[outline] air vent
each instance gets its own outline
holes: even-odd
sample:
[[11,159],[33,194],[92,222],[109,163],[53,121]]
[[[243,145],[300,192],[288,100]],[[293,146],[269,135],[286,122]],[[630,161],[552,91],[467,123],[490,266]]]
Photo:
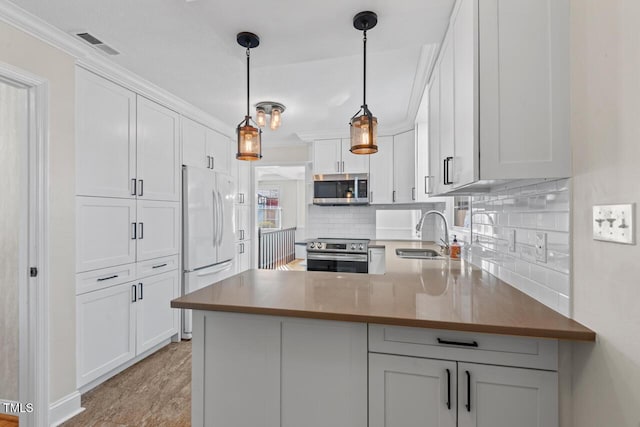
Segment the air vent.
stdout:
[[87,32],[78,32],[74,34],[87,43],[109,55],[119,55],[119,52],[110,46],[104,43],[99,39],[91,34]]

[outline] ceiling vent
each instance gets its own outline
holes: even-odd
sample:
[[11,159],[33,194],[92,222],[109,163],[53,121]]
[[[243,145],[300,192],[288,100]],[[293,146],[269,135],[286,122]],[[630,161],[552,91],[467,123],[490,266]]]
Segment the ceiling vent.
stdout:
[[76,32],[75,35],[87,43],[109,55],[118,55],[121,53],[116,50],[110,46],[104,43],[99,39],[87,32]]

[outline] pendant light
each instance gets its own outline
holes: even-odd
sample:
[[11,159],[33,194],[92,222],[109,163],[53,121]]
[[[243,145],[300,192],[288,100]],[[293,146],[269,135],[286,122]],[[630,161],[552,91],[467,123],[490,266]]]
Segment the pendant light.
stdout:
[[243,121],[241,121],[237,127],[237,140],[238,144],[237,148],[236,159],[241,160],[254,161],[262,158],[261,147],[261,137],[262,131],[252,119],[249,112],[250,82],[250,49],[258,47],[260,41],[258,36],[249,32],[242,32],[237,34],[237,43],[246,48],[247,68],[247,104],[246,115]]
[[373,116],[366,103],[366,54],[367,30],[374,28],[377,23],[377,16],[374,12],[368,11],[364,11],[355,15],[353,19],[354,28],[363,32],[363,49],[364,53],[363,80],[363,103],[360,110],[351,118],[350,123],[351,152],[355,154],[372,154],[378,152],[377,141],[377,118]]

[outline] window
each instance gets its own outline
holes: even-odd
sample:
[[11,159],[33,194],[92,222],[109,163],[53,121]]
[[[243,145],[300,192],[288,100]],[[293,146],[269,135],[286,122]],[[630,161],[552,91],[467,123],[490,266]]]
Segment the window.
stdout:
[[281,229],[282,227],[281,223],[282,215],[281,213],[282,209],[280,205],[280,189],[258,189],[257,194],[258,207],[257,208],[257,218],[258,228],[263,229]]
[[453,211],[454,217],[453,226],[463,228],[470,228],[470,197],[466,196],[455,196],[454,201]]

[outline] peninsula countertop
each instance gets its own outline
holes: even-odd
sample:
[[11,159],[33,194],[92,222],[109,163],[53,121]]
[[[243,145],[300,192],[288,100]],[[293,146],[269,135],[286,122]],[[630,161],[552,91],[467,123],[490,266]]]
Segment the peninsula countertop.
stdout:
[[386,247],[387,272],[383,275],[348,273],[265,270],[249,270],[172,301],[173,308],[231,312],[382,324],[571,340],[595,341],[595,332],[549,308],[490,274],[464,261],[402,259],[395,256],[395,247],[415,247],[426,246],[420,242],[399,242],[376,242]]

